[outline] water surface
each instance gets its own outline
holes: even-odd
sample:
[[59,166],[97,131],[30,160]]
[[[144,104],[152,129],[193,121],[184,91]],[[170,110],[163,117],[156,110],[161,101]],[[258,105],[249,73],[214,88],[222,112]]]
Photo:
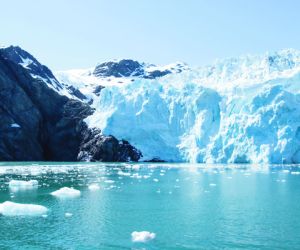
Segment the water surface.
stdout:
[[[300,249],[300,169],[296,166],[235,166],[221,165],[216,166],[183,164],[113,164],[9,163],[0,163],[0,202],[9,201],[43,205],[49,209],[47,217],[14,217],[0,216],[0,249]],[[8,182],[12,180],[38,180],[39,184],[37,189],[19,191],[9,189]],[[49,194],[62,187],[73,187],[81,191],[81,196],[77,198],[61,200]],[[146,243],[136,243],[131,240],[132,231],[147,231],[156,233],[156,238]],[[99,183],[100,190],[91,191],[87,188],[91,183]],[[71,213],[72,217],[66,217],[65,213]]]

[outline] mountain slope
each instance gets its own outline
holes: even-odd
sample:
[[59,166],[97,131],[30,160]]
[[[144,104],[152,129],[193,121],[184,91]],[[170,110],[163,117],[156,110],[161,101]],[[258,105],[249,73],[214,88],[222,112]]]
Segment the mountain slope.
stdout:
[[55,76],[31,56],[27,55],[21,48],[9,47],[0,51],[0,160],[54,160],[71,161],[75,160],[96,161],[117,161],[158,160],[182,162],[227,163],[300,163],[300,52],[295,50],[284,50],[257,56],[245,56],[220,60],[209,66],[193,69],[183,64],[175,64],[161,67],[126,59],[102,63],[91,69],[56,72]]
[[[69,94],[61,91],[64,87],[55,79],[51,71],[46,68],[38,62],[28,53],[17,47],[9,47],[4,49],[0,49],[0,161],[39,161],[43,160],[60,161],[92,160],[107,161],[121,161],[138,160],[141,153],[127,142],[118,140],[112,136],[105,136],[98,131],[89,129],[83,120],[85,118],[93,113],[93,109],[88,105]],[[111,151],[109,155],[105,153]],[[28,64],[24,64],[25,60]]]

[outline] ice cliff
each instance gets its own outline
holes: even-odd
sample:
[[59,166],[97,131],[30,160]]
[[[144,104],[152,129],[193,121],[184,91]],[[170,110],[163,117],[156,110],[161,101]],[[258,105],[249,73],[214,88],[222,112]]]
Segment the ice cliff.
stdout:
[[[89,127],[100,128],[103,134],[110,134],[127,141],[141,151],[143,155],[142,160],[150,160],[156,158],[167,161],[184,162],[223,163],[300,163],[300,52],[295,50],[283,50],[275,53],[269,53],[259,56],[246,56],[220,60],[209,66],[173,73],[152,79],[132,76],[120,78],[94,77],[84,84],[82,76],[77,71],[61,72],[56,75],[57,79],[73,79],[67,83],[72,84],[93,100],[91,106],[97,110],[85,120]],[[94,89],[101,87],[97,93]]]

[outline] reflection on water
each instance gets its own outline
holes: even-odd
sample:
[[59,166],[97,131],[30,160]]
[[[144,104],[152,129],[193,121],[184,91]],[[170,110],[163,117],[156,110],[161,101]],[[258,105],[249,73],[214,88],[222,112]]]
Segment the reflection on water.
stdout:
[[[29,217],[14,217],[0,216],[0,248],[27,249],[206,249],[235,248],[258,249],[298,249],[300,242],[300,169],[296,166],[277,166],[217,165],[167,164],[103,164],[9,163],[0,163],[0,202],[10,201],[18,203],[26,203],[42,205],[48,208],[47,216]],[[63,187],[70,187],[81,191],[79,198],[59,199],[49,194]],[[147,231],[156,233],[156,238],[146,243],[131,242],[131,233],[135,231]],[[8,183],[12,180],[38,180],[38,188],[9,188]]]

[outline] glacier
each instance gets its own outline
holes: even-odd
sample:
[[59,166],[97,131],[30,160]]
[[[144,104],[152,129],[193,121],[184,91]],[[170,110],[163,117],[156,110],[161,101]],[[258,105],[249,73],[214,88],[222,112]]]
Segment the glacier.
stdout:
[[[139,149],[143,154],[142,160],[158,159],[173,162],[224,163],[300,163],[300,51],[287,49],[272,53],[268,53],[261,55],[250,55],[220,60],[209,66],[195,68],[153,79],[147,79],[131,77],[124,77],[120,83],[120,78],[90,78],[85,83],[80,71],[59,72],[56,76],[58,80],[67,80],[82,92],[89,95],[95,112],[85,120],[89,127],[101,129],[102,133],[106,135],[113,135],[120,139],[126,140],[132,145]],[[100,85],[104,87],[98,95],[94,94],[93,90]]]

